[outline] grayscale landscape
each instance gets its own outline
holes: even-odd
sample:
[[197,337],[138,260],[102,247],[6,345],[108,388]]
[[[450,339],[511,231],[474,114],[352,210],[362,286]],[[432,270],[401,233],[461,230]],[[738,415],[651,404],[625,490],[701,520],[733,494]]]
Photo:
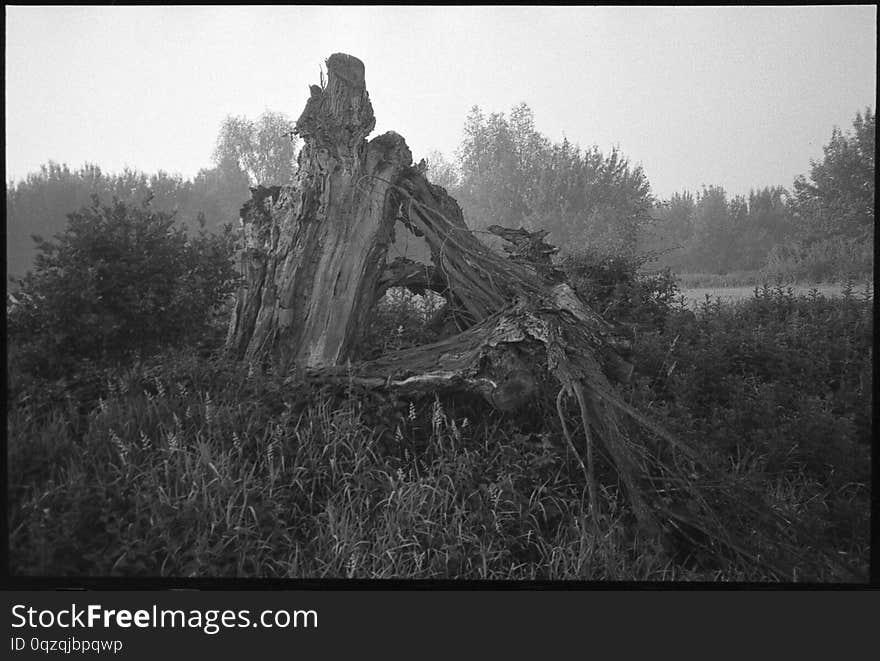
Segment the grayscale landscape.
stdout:
[[10,573],[15,576],[681,582],[866,583],[870,576],[876,50],[875,5],[778,7],[202,7],[6,7],[6,212],[7,504]]

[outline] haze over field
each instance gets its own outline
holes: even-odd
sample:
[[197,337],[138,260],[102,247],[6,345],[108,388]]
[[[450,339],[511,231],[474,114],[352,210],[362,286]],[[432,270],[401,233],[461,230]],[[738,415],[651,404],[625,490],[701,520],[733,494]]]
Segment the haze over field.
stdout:
[[351,53],[364,61],[377,119],[376,133],[394,129],[405,136],[417,159],[435,149],[450,156],[458,146],[468,109],[477,104],[486,112],[505,111],[524,100],[534,111],[537,128],[545,135],[607,150],[616,144],[635,163],[642,164],[656,196],[718,183],[735,195],[760,185],[788,185],[821,154],[831,126],[848,127],[856,110],[873,104],[876,94],[876,8],[872,6],[790,7],[552,7],[50,7],[6,8],[6,181],[22,178],[50,159],[78,167],[88,160],[111,172],[128,166],[152,173],[160,169],[190,177],[210,163],[219,125],[227,114],[255,116],[267,108],[297,117],[326,57],[337,51]]

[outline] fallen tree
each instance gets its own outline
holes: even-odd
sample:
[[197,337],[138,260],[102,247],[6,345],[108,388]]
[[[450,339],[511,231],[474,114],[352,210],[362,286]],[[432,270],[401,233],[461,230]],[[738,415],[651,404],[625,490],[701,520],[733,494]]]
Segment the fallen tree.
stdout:
[[[290,374],[290,380],[365,387],[414,398],[445,391],[473,393],[503,412],[514,412],[541,398],[558,416],[561,433],[582,468],[593,526],[601,526],[596,465],[612,470],[623,486],[640,530],[651,536],[673,533],[697,544],[754,561],[757,553],[722,524],[693,478],[702,470],[700,454],[661,429],[621,399],[614,385],[628,380],[633,368],[625,359],[627,344],[604,319],[584,304],[551,262],[554,248],[543,242],[546,233],[493,227],[489,230],[510,243],[507,257],[484,246],[466,226],[459,206],[444,189],[429,183],[401,136],[391,131],[367,141],[375,121],[365,84],[363,63],[347,54],[333,54],[327,61],[327,85],[311,87],[310,97],[295,126],[304,143],[295,180],[290,186],[252,189],[252,198],[242,209],[245,247],[240,258],[244,277],[228,332],[227,348],[237,359],[271,363]],[[460,331],[438,342],[395,352],[367,361],[358,361],[357,345],[379,297],[393,285],[436,292],[445,298],[444,312]],[[398,230],[422,236],[432,252],[430,266],[400,259],[387,262],[388,248]]]

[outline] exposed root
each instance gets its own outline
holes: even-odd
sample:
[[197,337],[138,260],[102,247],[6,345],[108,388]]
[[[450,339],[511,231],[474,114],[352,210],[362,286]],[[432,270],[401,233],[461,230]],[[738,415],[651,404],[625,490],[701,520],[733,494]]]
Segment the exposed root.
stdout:
[[595,482],[593,458],[593,446],[590,431],[586,405],[584,397],[583,388],[580,383],[576,383],[574,389],[575,394],[577,398],[580,410],[582,424],[585,436],[587,476],[587,483],[591,504],[591,511],[595,528],[598,530],[598,516],[599,502],[597,496],[597,491]]
[[[568,430],[564,411],[562,407],[562,400],[565,393],[564,388],[559,390],[556,399],[556,406],[564,437],[566,439],[568,446],[576,458],[583,473],[588,487],[589,501],[589,505],[593,523],[594,532],[598,532],[599,528],[598,515],[599,505],[596,494],[595,482],[592,469],[592,464],[588,458],[589,469],[585,464],[573,442],[571,435]],[[589,435],[587,431],[587,444],[589,449]],[[588,457],[590,456],[588,448]]]

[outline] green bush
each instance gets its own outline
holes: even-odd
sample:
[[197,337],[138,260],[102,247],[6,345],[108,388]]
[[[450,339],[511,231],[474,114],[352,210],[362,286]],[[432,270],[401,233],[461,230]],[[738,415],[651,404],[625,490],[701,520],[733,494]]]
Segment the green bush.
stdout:
[[581,299],[610,321],[652,327],[660,327],[679,294],[678,283],[669,268],[653,275],[643,274],[640,270],[652,259],[652,255],[634,253],[620,254],[612,253],[593,247],[562,258],[561,266]]
[[684,308],[672,312],[663,331],[644,336],[636,346],[634,359],[644,381],[641,395],[679,410],[699,429],[705,443],[716,444],[725,452],[756,450],[775,468],[806,470],[814,479],[833,484],[866,480],[864,457],[871,435],[873,299],[869,290],[857,295],[849,287],[841,299],[827,299],[814,290],[807,296],[795,296],[790,287],[756,288],[752,299],[728,305],[708,300],[694,313]]
[[230,227],[220,236],[201,231],[196,237],[188,237],[184,229],[175,225],[173,214],[151,211],[148,201],[139,207],[116,200],[110,205],[101,205],[96,196],[91,206],[69,214],[66,230],[51,240],[34,237],[39,252],[34,269],[24,277],[16,294],[17,303],[9,307],[8,330],[20,371],[47,379],[66,376],[85,366],[120,365],[136,355],[147,356],[167,347],[197,344],[210,332],[213,316],[236,286],[232,259],[233,241]]

